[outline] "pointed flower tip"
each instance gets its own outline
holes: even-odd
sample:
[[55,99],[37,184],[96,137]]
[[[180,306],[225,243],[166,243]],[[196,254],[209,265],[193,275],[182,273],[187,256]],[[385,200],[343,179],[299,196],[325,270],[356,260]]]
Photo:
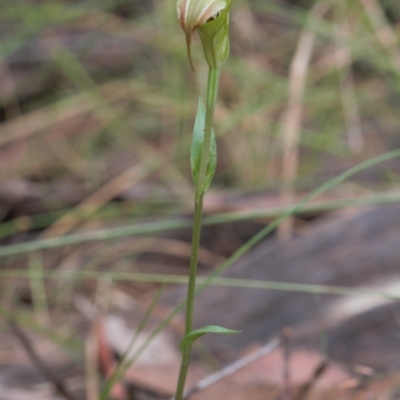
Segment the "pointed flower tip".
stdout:
[[194,65],[193,62],[191,55],[191,41],[192,33],[190,32],[186,34],[186,39],[187,51],[188,57],[192,70],[195,71]]

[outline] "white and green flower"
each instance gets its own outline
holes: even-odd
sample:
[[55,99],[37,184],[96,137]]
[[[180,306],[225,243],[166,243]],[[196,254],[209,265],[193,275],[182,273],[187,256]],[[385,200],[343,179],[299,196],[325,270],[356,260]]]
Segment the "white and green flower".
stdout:
[[194,31],[198,30],[203,46],[205,56],[210,68],[220,68],[226,59],[229,53],[229,39],[228,35],[229,27],[229,11],[232,0],[178,0],[177,5],[178,18],[181,26],[186,34],[187,49],[190,62],[193,67],[191,56],[191,39]]

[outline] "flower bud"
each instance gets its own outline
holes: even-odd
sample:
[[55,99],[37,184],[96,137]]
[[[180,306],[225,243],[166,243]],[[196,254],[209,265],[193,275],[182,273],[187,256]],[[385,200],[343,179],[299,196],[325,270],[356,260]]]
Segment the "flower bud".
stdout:
[[191,56],[191,38],[193,33],[197,28],[201,39],[206,60],[211,68],[220,68],[226,59],[229,53],[229,38],[228,34],[229,26],[229,11],[232,0],[178,0],[177,5],[178,18],[182,27],[186,34],[187,49],[190,62],[193,68]]

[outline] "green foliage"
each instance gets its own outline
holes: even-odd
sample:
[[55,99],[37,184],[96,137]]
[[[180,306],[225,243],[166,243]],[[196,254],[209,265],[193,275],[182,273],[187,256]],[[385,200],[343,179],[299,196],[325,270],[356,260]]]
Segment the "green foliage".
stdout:
[[[113,245],[133,235],[154,235],[167,230],[188,227],[188,221],[179,217],[190,212],[187,200],[193,191],[190,174],[197,182],[205,124],[205,108],[200,99],[192,139],[188,133],[193,123],[192,102],[197,100],[195,80],[189,67],[181,29],[176,23],[175,2],[142,0],[83,0],[65,1],[43,0],[19,0],[2,4],[0,13],[1,29],[0,61],[5,67],[2,75],[0,141],[0,168],[2,181],[11,180],[34,186],[27,204],[33,207],[14,209],[14,204],[2,203],[0,231],[2,268],[2,293],[0,314],[57,343],[74,349],[74,356],[82,362],[82,341],[65,316],[73,303],[72,295],[82,289],[75,282],[100,279],[104,266],[110,274],[103,279],[139,282],[144,277],[122,274],[120,267],[132,264],[136,252],[126,245],[117,255]],[[289,89],[288,72],[301,32],[306,28],[316,36],[304,99],[304,119],[298,144],[300,169],[295,182],[296,189],[313,197],[334,186],[336,204],[309,205],[313,212],[323,209],[398,201],[397,191],[399,171],[398,154],[383,152],[399,147],[400,74],[396,59],[400,34],[400,6],[398,0],[379,0],[375,2],[381,12],[380,26],[375,27],[361,2],[349,0],[331,3],[331,11],[307,27],[311,1],[292,2],[257,0],[234,0],[230,63],[225,64],[214,127],[218,133],[219,167],[214,180],[215,187],[240,192],[257,190],[276,194],[280,188],[281,148],[280,138]],[[216,65],[225,59],[229,49],[225,39],[227,21],[222,14],[199,30],[202,43],[215,41],[222,53],[207,49],[205,62],[200,45],[192,47],[202,86],[202,64]],[[210,224],[283,215],[228,260],[216,274],[223,270],[288,216],[304,207],[305,201],[294,208],[268,208],[245,214],[230,213],[211,216],[205,221]],[[105,202],[88,211],[75,205],[97,191],[113,177],[133,167],[131,189],[146,187],[146,196],[135,198],[116,192]],[[34,310],[19,305],[16,288],[23,283],[31,278],[37,315],[48,307],[51,311],[51,331],[33,315]],[[72,251],[85,245],[84,258],[76,261],[77,271],[53,270],[54,266],[47,253],[64,258],[63,248],[68,246]],[[68,214],[80,222],[74,230],[58,237],[33,237]],[[366,145],[364,153],[353,154],[348,144],[348,134],[354,127],[354,120],[362,132]],[[212,131],[205,189],[209,187],[215,171],[216,157],[215,135]],[[359,120],[346,113],[346,91],[353,84],[352,99],[357,106]],[[81,199],[73,189],[67,201],[57,189],[70,181],[78,183]],[[385,46],[380,39],[380,32],[392,33],[393,46]],[[28,252],[38,252],[42,265],[29,264]],[[57,287],[74,286],[55,303]],[[166,277],[152,274],[147,277],[149,282],[166,282]],[[49,273],[54,273],[55,284],[48,285]],[[183,340],[196,340],[196,330]],[[41,285],[46,287],[46,298],[40,296]],[[209,284],[213,278],[204,278],[199,285]],[[186,160],[191,147],[191,169]],[[41,201],[45,206],[30,214]],[[302,290],[312,292],[315,288],[304,286]],[[16,257],[21,269],[14,270]],[[283,285],[282,290],[297,290]],[[24,237],[33,239],[19,243]]]

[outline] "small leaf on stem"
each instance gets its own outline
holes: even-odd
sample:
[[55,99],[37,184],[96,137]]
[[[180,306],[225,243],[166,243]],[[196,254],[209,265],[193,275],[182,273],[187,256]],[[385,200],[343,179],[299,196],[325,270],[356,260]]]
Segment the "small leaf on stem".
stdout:
[[189,347],[191,347],[194,341],[200,337],[207,333],[226,334],[232,334],[239,333],[240,331],[228,329],[215,325],[210,325],[198,329],[191,332],[184,336],[180,343],[179,347],[182,353]]
[[[192,175],[196,188],[198,185],[199,171],[201,162],[201,158],[203,146],[206,112],[201,96],[199,98],[197,113],[194,126],[191,150],[191,167]],[[214,131],[213,128],[211,134],[210,150],[205,182],[203,190],[206,192],[210,185],[215,172],[217,159],[217,149]]]

